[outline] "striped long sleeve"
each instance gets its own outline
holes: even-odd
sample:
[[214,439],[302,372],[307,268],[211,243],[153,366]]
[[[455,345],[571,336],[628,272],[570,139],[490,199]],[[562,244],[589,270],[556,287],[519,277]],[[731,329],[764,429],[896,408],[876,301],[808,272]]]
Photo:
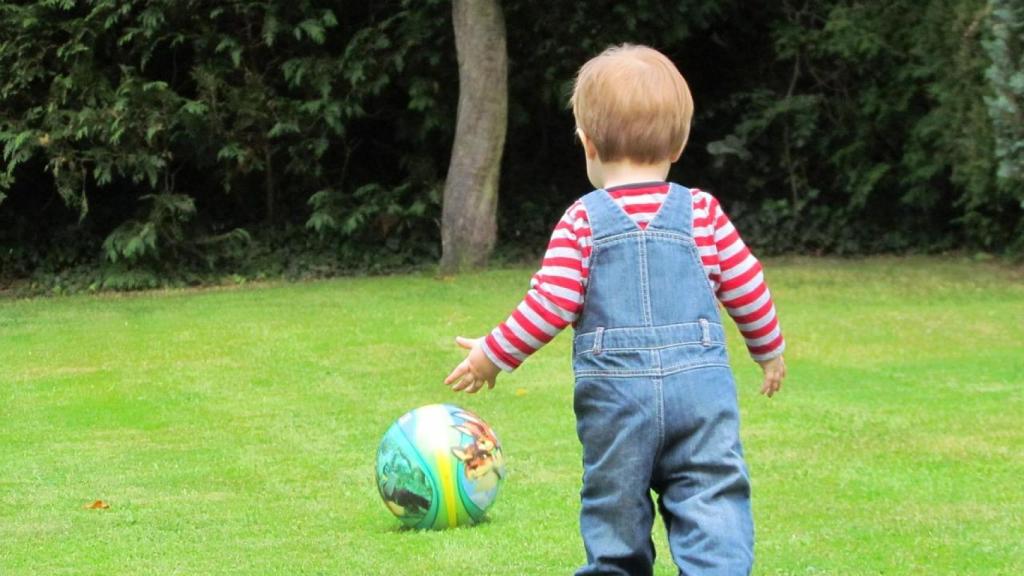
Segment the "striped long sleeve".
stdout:
[[[585,207],[581,201],[576,201],[564,214],[554,229],[540,269],[531,279],[530,289],[505,322],[498,325],[484,340],[483,351],[502,370],[511,371],[561,331],[576,321],[583,306],[588,276],[591,247],[591,230]],[[785,344],[771,297],[764,280],[761,265],[744,243],[715,198],[708,193],[693,188],[693,225],[694,237],[710,286],[743,335],[750,355],[754,360],[763,361],[782,354]],[[658,211],[668,192],[667,183],[615,187],[609,190],[614,201],[641,227],[645,227]]]

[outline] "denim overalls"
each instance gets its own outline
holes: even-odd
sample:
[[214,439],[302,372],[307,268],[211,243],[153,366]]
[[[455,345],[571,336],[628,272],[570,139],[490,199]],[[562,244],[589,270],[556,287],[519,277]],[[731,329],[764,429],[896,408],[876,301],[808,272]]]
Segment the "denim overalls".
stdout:
[[683,575],[744,575],[750,572],[754,555],[749,480],[742,455],[735,383],[729,366],[717,303],[704,270],[692,234],[692,195],[688,189],[672,183],[667,198],[644,231],[601,189],[583,197],[592,230],[593,249],[583,311],[577,323],[573,349],[575,382],[574,403],[578,434],[583,447],[584,471],[580,525],[589,564],[576,574],[650,575],[655,554],[651,534],[654,515],[651,488],[659,495],[658,505],[666,525],[672,556]]

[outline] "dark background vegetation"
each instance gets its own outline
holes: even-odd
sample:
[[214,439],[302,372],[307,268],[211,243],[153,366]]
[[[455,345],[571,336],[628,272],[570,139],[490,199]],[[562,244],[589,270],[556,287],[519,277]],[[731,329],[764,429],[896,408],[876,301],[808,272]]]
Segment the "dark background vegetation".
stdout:
[[[390,270],[436,262],[439,255],[440,198],[453,138],[458,78],[449,2],[437,0],[347,1],[33,0],[0,5],[0,285],[58,293],[87,289],[123,289],[269,277],[302,277]],[[757,253],[855,254],[962,251],[1020,255],[1024,246],[1024,9],[1010,0],[787,0],[776,2],[724,0],[550,2],[539,0],[505,0],[509,67],[509,125],[500,186],[499,255],[518,257],[538,254],[552,225],[575,198],[589,190],[566,102],[576,68],[607,46],[625,41],[651,45],[671,56],[688,80],[697,104],[690,144],[671,178],[715,193]]]

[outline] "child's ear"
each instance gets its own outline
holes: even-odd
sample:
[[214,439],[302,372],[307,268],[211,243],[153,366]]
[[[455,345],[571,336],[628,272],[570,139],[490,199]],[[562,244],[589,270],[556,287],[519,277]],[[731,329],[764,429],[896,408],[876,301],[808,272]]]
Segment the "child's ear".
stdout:
[[682,155],[686,146],[687,142],[685,139],[677,152],[671,159],[671,163],[674,163],[678,161]]
[[583,146],[587,158],[594,159],[598,158],[598,152],[594,143],[581,129],[577,129],[577,135]]

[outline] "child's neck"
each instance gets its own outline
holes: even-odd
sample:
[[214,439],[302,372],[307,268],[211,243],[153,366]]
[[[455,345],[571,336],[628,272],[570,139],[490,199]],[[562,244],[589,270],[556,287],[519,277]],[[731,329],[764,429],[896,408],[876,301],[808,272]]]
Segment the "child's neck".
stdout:
[[623,161],[608,163],[602,163],[601,168],[603,179],[602,188],[609,188],[631,184],[659,181],[664,181],[668,174],[671,163],[667,160],[659,163],[649,164],[638,164],[628,161]]

